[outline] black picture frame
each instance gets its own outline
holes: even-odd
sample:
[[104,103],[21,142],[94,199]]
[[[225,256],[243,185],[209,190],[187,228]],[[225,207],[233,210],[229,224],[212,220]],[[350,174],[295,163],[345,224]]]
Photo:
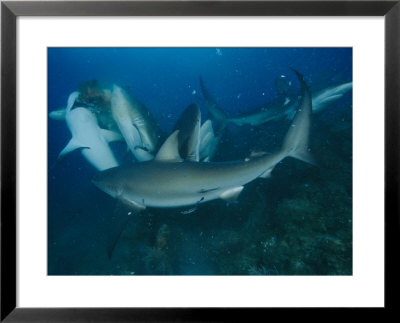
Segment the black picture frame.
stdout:
[[120,1],[61,2],[55,1],[45,1],[41,2],[5,1],[1,3],[1,321],[10,322],[85,322],[176,321],[238,321],[243,313],[249,321],[263,315],[266,309],[190,308],[29,308],[16,307],[17,292],[16,287],[16,146],[16,41],[17,34],[16,19],[20,16],[384,16],[385,20],[385,310],[395,309],[395,291],[398,281],[395,263],[399,250],[399,155],[400,53],[400,0],[392,1],[379,1]]

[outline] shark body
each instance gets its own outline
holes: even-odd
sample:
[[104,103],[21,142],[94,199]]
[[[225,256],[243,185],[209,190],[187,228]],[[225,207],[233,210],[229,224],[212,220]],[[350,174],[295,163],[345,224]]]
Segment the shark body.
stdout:
[[72,109],[74,103],[79,94],[78,92],[73,92],[69,97],[65,115],[66,123],[71,133],[72,137],[68,144],[60,153],[58,158],[59,160],[65,157],[65,155],[77,149],[80,149],[82,154],[88,162],[98,170],[102,171],[119,165],[114,156],[108,144],[111,141],[121,140],[122,138],[119,134],[99,127],[96,118],[92,112],[85,108],[80,107]]
[[211,120],[206,120],[201,126],[201,114],[200,109],[196,104],[192,104],[183,111],[175,125],[172,132],[179,130],[178,136],[179,152],[180,157],[185,160],[196,161],[209,161],[212,157],[215,151],[216,145],[216,140],[212,126]]
[[[218,104],[216,100],[208,90],[205,85],[201,77],[200,79],[200,84],[202,91],[206,108],[210,114],[219,124],[224,125],[231,123],[241,126],[246,125],[257,126],[272,121],[278,121],[284,119],[290,119],[295,115],[298,102],[298,96],[286,92],[287,95],[281,95],[269,102],[251,111],[234,116],[228,116]],[[348,82],[321,90],[312,95],[312,100],[313,112],[320,112],[330,104],[339,99],[346,93],[352,89],[352,82]]]
[[130,97],[127,92],[115,84],[113,87],[111,98],[111,108],[112,116],[116,123],[130,150],[138,161],[145,161],[153,159],[159,142],[159,131],[156,123],[147,109],[138,101]]
[[311,94],[301,75],[297,74],[302,86],[302,97],[297,112],[287,133],[280,151],[267,156],[249,158],[244,161],[238,161],[218,163],[214,162],[198,162],[182,160],[178,150],[178,138],[179,130],[175,131],[166,141],[160,149],[155,159],[151,161],[113,168],[100,173],[93,178],[93,183],[106,193],[137,210],[142,210],[148,207],[165,208],[195,205],[219,198],[228,201],[236,199],[246,184],[258,178],[267,178],[277,163],[289,156],[311,162],[312,160],[308,150],[308,141],[310,125],[310,118],[312,107]]
[[183,159],[188,160],[195,161],[199,161],[200,135],[201,115],[199,107],[195,104],[191,104],[183,111],[175,125],[172,132],[179,130],[178,137],[178,144],[179,154]]

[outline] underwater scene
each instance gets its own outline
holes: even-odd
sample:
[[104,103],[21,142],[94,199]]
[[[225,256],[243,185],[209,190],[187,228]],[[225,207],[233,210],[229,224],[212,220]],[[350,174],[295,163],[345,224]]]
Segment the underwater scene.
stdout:
[[183,48],[48,48],[48,275],[352,275],[352,48]]

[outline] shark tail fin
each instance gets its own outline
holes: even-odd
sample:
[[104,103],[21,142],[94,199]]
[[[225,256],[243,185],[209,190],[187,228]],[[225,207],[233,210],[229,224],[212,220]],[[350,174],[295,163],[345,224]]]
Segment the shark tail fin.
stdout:
[[208,90],[205,85],[202,77],[200,75],[200,85],[202,94],[204,98],[204,102],[208,112],[215,120],[223,125],[224,129],[228,120],[228,116],[218,105],[216,100]]
[[282,148],[285,156],[296,158],[311,164],[316,164],[314,159],[309,150],[309,137],[311,120],[312,104],[312,99],[310,90],[303,77],[300,73],[293,69],[299,80],[301,85],[302,97],[293,120],[285,137]]

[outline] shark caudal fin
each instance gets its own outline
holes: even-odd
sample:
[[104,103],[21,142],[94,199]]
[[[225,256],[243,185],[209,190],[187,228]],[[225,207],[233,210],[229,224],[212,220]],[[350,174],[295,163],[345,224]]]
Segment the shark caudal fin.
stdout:
[[215,99],[208,90],[205,86],[204,82],[201,76],[200,77],[200,83],[202,94],[204,98],[204,102],[209,114],[218,122],[225,126],[228,121],[228,117],[224,111],[219,107]]
[[293,157],[312,164],[315,164],[314,159],[310,153],[309,148],[309,137],[311,120],[312,106],[312,99],[310,90],[303,77],[298,71],[293,69],[299,80],[301,85],[302,97],[296,113],[284,140],[282,149],[286,156]]

